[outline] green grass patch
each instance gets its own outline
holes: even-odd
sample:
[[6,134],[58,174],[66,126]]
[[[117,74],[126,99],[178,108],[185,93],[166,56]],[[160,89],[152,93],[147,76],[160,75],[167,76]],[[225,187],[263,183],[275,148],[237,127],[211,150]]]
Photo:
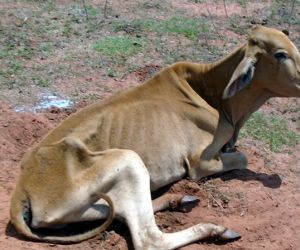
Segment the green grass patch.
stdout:
[[136,54],[141,50],[143,45],[145,41],[143,40],[144,39],[127,36],[116,36],[112,37],[108,37],[98,41],[93,45],[93,50],[94,50],[108,56],[112,57],[117,56],[123,57],[131,56]]
[[23,71],[23,67],[22,63],[16,60],[12,60],[8,63],[7,67],[4,67],[0,69],[0,76],[7,78],[14,76]]
[[[43,6],[43,11],[48,12],[55,11],[57,10],[56,1],[52,1],[46,0],[48,1],[40,1],[40,4],[44,5]],[[33,2],[35,2],[34,0]]]
[[297,144],[300,140],[300,136],[296,133],[288,129],[288,126],[286,121],[277,117],[270,115],[266,115],[260,112],[255,112],[250,118],[242,129],[241,134],[242,137],[250,137],[254,139],[262,141],[268,144],[272,151],[277,152],[281,150],[285,146],[293,146]]
[[65,22],[63,26],[62,35],[67,37],[71,36],[74,31],[73,27],[72,26],[72,21],[69,20],[65,21]]
[[46,43],[41,43],[39,46],[39,51],[43,53],[44,54],[48,55],[49,54],[53,51],[53,47],[52,43],[48,42],[44,42]]
[[0,33],[0,59],[9,59],[13,60],[17,57],[20,57],[26,59],[31,59],[31,58],[33,54],[33,49],[30,41],[28,38],[27,34],[25,34],[21,32],[5,30],[4,32]]
[[36,86],[43,87],[49,87],[50,85],[50,81],[47,79],[43,77],[37,76],[33,76],[31,80],[32,80],[32,81]]
[[124,27],[130,25],[135,30],[140,30],[151,31],[156,32],[160,34],[171,33],[176,34],[180,34],[192,40],[197,39],[200,33],[205,33],[209,32],[209,27],[202,19],[198,18],[191,18],[180,16],[175,16],[165,20],[149,19],[140,19],[132,20],[126,23],[126,24],[118,22],[114,23],[114,27],[115,31],[124,30]]
[[100,15],[100,11],[96,8],[95,9],[92,5],[89,5],[85,6],[85,8],[87,12],[88,15],[91,16],[95,16]]
[[277,1],[272,1],[272,4],[270,8],[271,11],[269,15],[269,20],[273,23],[277,25],[283,23],[285,23],[291,25],[299,25],[300,23],[300,19],[296,16],[297,10],[297,5],[299,5],[300,1],[298,0],[293,3],[293,1],[287,1],[275,0]]
[[8,62],[6,66],[2,67],[0,70],[0,88],[5,87],[9,88],[7,89],[12,89],[16,86],[21,84],[20,76],[23,74],[24,70],[22,63],[16,60],[12,60]]

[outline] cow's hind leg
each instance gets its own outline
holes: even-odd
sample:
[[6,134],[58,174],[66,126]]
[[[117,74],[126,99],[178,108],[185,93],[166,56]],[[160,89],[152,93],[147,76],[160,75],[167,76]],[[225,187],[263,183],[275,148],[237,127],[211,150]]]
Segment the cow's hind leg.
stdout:
[[160,231],[155,221],[150,192],[150,178],[147,169],[138,155],[131,151],[127,151],[126,161],[119,161],[125,163],[121,165],[114,167],[118,169],[110,169],[114,174],[117,170],[118,174],[110,177],[113,178],[114,185],[108,193],[113,201],[114,203],[116,215],[123,218],[129,227],[135,249],[140,249],[144,250],[149,249],[174,249],[202,239],[214,236],[220,237],[224,239],[232,239],[237,238],[240,236],[232,231],[225,228],[225,227],[212,224],[198,224],[182,231],[174,233],[164,233]]
[[189,211],[199,203],[199,199],[195,196],[178,194],[165,194],[153,200],[152,202],[154,213],[158,211],[167,210],[167,209],[171,210],[175,210],[183,212],[187,212]]

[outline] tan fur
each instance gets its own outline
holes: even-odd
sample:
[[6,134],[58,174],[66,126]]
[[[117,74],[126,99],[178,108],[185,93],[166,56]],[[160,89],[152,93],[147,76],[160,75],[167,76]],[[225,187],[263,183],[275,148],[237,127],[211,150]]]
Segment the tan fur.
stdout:
[[[196,180],[213,174],[235,169],[246,168],[247,160],[243,154],[230,152],[236,141],[240,129],[251,113],[255,111],[268,99],[275,96],[292,97],[300,97],[300,56],[298,51],[286,35],[275,29],[258,26],[252,30],[248,42],[220,61],[210,64],[203,64],[180,62],[164,69],[142,85],[122,92],[110,98],[87,107],[72,115],[53,130],[36,146],[25,155],[22,164],[22,172],[12,199],[11,210],[11,221],[20,232],[29,237],[50,240],[32,234],[30,227],[40,228],[72,222],[104,218],[108,216],[107,204],[99,199],[104,198],[116,212],[116,216],[125,220],[131,231],[135,248],[144,249],[172,249],[212,235],[225,235],[226,229],[212,224],[200,224],[178,233],[167,235],[159,231],[154,220],[150,192],[182,178],[187,175]],[[32,220],[27,227],[21,214],[30,208],[32,212]],[[273,55],[282,51],[289,57],[280,60]],[[31,205],[24,209],[24,203]]]

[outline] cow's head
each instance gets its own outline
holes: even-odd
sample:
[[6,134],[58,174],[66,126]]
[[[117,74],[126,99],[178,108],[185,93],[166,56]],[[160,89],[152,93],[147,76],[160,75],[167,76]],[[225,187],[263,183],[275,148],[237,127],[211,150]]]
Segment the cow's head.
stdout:
[[286,32],[285,33],[278,30],[261,26],[255,26],[252,30],[249,37],[244,57],[235,70],[228,84],[223,93],[223,98],[226,99],[232,97],[239,91],[245,88],[251,84],[255,85],[269,92],[274,96],[287,97],[300,97],[300,54],[296,47],[289,39]]

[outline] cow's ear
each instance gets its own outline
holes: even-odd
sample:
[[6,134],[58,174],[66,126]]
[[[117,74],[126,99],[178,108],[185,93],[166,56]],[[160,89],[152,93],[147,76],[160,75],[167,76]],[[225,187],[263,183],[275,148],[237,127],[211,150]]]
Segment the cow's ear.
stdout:
[[243,89],[249,85],[253,77],[255,69],[255,62],[256,60],[251,57],[246,56],[239,64],[235,70],[228,84],[223,93],[223,99],[227,99],[233,96],[239,91]]

